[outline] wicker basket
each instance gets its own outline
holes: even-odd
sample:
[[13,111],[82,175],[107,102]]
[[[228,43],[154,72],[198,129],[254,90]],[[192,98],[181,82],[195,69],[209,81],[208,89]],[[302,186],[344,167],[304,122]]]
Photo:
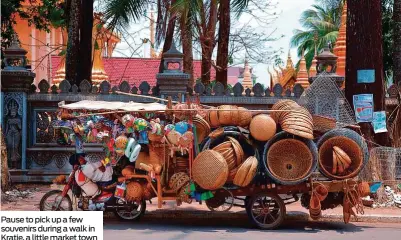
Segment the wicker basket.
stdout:
[[[352,130],[343,128],[334,129],[324,134],[319,140],[317,144],[319,149],[319,169],[322,174],[327,177],[331,179],[345,179],[354,177],[358,175],[359,173],[367,163],[369,159],[369,153],[366,142],[364,140],[359,134]],[[335,146],[341,148],[350,158],[352,162],[349,168],[341,175],[336,174],[332,174],[333,166],[333,147]]]
[[230,110],[228,111],[218,111],[218,118],[220,125],[226,126],[230,126],[232,125],[236,126],[238,124],[239,120],[238,111],[234,111],[232,110],[237,110],[238,108],[237,106],[227,105],[222,105],[217,108],[220,110]]
[[[285,99],[287,100],[281,100],[276,103],[272,106],[272,110],[289,110],[300,106],[293,100]],[[287,113],[285,112],[273,112],[272,111],[271,116],[277,123],[280,119],[282,114]]]
[[222,155],[216,151],[210,150],[205,150],[198,155],[194,160],[193,165],[192,172],[194,181],[200,186],[204,189],[209,190],[215,190],[220,188],[224,185],[227,180],[228,174],[229,172],[227,163]]
[[287,112],[281,113],[277,120],[283,130],[289,133],[305,138],[309,139],[313,139],[313,119],[311,115],[306,108],[299,107],[291,108],[292,112]]
[[317,163],[317,148],[315,144],[312,140],[305,139],[285,132],[280,132],[273,137],[265,146],[263,155],[264,159],[265,168],[268,175],[270,177],[277,183],[285,185],[293,185],[305,181],[312,173],[316,169]]
[[173,191],[178,192],[183,186],[187,184],[190,180],[189,176],[184,172],[178,172],[180,173],[176,173],[170,178],[169,183],[169,185],[170,189],[175,190]]
[[176,157],[175,162],[175,172],[188,172],[189,166],[189,160],[187,158],[181,157]]
[[210,134],[211,129],[209,123],[205,120],[199,116],[195,116],[193,119],[193,122],[196,127],[196,132],[197,142],[200,143]]
[[245,108],[241,107],[238,107],[238,126],[245,127],[249,126],[250,123],[252,119],[252,113]]
[[336,128],[336,119],[331,118],[323,116],[317,115],[312,115],[314,127],[314,130],[321,132],[326,132]]
[[[334,137],[327,140],[320,146],[319,151],[319,164],[320,170],[331,178],[336,179],[345,179],[355,177],[361,170],[363,166],[363,155],[361,150],[358,144],[353,140],[343,136],[337,136],[339,137]],[[334,147],[339,147],[348,155],[351,160],[351,165],[342,172],[334,172],[333,167],[333,153]]]
[[212,128],[219,127],[220,125],[218,115],[218,111],[209,111],[209,115],[208,120],[209,118],[209,124]]
[[144,193],[142,185],[138,182],[131,182],[127,184],[126,189],[126,199],[129,201],[139,201],[143,199]]
[[149,200],[156,196],[156,195],[152,187],[152,184],[150,183],[142,183],[141,186],[142,184],[143,192],[143,199],[145,200]]
[[248,186],[256,175],[257,170],[258,166],[258,161],[256,157],[252,156],[251,156],[243,163],[242,164],[238,170],[233,180],[233,183],[238,186],[243,187]]
[[251,122],[249,127],[252,137],[259,141],[267,141],[271,138],[273,137],[276,132],[276,123],[269,115],[263,114],[261,114],[254,117],[253,118]]

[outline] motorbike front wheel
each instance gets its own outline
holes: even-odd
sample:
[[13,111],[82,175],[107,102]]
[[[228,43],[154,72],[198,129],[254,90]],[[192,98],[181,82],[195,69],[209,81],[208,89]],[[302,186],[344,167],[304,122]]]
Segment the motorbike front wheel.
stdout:
[[143,201],[142,199],[141,204],[138,205],[137,203],[130,203],[131,205],[129,209],[130,210],[122,209],[116,209],[114,212],[115,216],[121,220],[126,221],[137,221],[144,215],[146,208],[146,203],[144,199]]
[[40,211],[73,211],[72,202],[70,198],[67,194],[64,198],[62,195],[62,191],[60,190],[52,190],[44,195],[41,200],[40,203]]

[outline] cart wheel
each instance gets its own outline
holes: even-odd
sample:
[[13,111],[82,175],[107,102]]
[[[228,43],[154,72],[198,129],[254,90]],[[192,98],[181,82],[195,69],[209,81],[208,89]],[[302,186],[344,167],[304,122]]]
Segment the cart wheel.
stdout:
[[219,212],[226,212],[230,210],[233,206],[234,202],[234,198],[232,193],[228,190],[224,188],[222,189],[217,190],[213,198],[206,200],[206,206],[210,209],[208,210]]
[[249,218],[252,223],[259,228],[264,230],[268,230],[275,229],[280,226],[283,221],[285,217],[286,211],[285,205],[282,199],[278,195],[270,193],[263,193],[252,196],[247,205],[246,210]]

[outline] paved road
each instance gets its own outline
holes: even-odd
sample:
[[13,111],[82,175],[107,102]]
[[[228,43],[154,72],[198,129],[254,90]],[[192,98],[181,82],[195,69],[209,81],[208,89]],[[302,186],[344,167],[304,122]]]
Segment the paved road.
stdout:
[[122,223],[118,221],[109,219],[105,219],[104,226],[104,240],[117,240],[133,239],[137,240],[144,239],[148,240],[177,239],[190,240],[194,239],[207,240],[211,239],[248,240],[254,239],[291,240],[320,240],[334,240],[338,239],[355,240],[369,240],[374,239],[385,240],[400,239],[401,233],[401,223],[390,224],[378,223],[351,223],[346,225],[342,223],[326,222],[309,222],[305,221],[289,222],[285,223],[283,227],[274,231],[263,231],[251,228],[247,222],[233,222],[229,219],[217,222],[211,222],[211,220],[198,220],[194,221],[175,219],[171,220],[165,219],[159,219],[155,220],[147,219],[143,219],[139,222],[134,222]]

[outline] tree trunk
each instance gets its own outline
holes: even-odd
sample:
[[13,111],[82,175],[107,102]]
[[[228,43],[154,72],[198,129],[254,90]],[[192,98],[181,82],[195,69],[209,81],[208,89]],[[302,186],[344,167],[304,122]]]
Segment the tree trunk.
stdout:
[[209,18],[206,25],[206,17],[202,17],[204,22],[200,23],[203,27],[203,33],[200,38],[201,45],[202,51],[202,58],[201,73],[202,83],[207,86],[210,82],[211,78],[212,56],[214,48],[216,43],[215,38],[215,34],[217,22],[217,0],[211,0],[209,8],[209,14],[204,14]]
[[216,73],[216,81],[221,82],[225,87],[227,84],[227,79],[228,57],[228,49],[230,30],[230,0],[220,0],[219,15],[219,21],[218,44],[217,57],[216,66],[217,64]]
[[393,43],[393,74],[394,84],[401,84],[401,0],[394,0],[393,11]]
[[[176,22],[176,14],[172,15],[170,13],[170,17],[168,25],[164,42],[162,52],[163,53],[169,50],[173,41],[174,35],[175,26]],[[164,60],[163,54],[162,54],[161,61],[160,59],[159,73],[161,73],[163,72]],[[172,6],[175,4],[176,0],[172,0],[170,6]],[[168,8],[167,12],[169,10]]]
[[4,192],[9,190],[10,186],[10,177],[8,169],[8,162],[6,146],[5,141],[1,127],[0,126],[1,144],[1,165],[0,163],[1,169],[1,190]]
[[77,69],[79,54],[79,34],[80,12],[80,0],[71,0],[71,4],[70,8],[68,28],[68,37],[66,55],[66,78],[72,85],[77,83]]
[[195,84],[194,79],[193,70],[193,66],[192,35],[192,30],[191,25],[186,22],[185,20],[190,18],[189,14],[188,12],[188,16],[182,18],[180,21],[181,39],[184,57],[183,58],[183,71],[188,74],[190,74],[190,78],[188,83],[188,87],[192,89],[193,89]]
[[[349,102],[353,107],[353,95],[358,94],[373,94],[374,98],[374,111],[385,111],[385,86],[383,66],[382,27],[381,0],[376,0],[364,1],[362,5],[359,0],[348,0],[347,38],[346,75],[345,94]],[[388,137],[387,133],[374,134],[370,123],[362,123],[361,127],[364,137],[381,145],[386,145]],[[364,69],[375,69],[375,82],[368,84],[357,83],[357,71]]]
[[82,7],[80,36],[80,43],[79,48],[80,56],[78,59],[78,63],[77,80],[76,85],[77,83],[78,87],[80,82],[85,79],[89,81],[91,80],[92,60],[92,39],[93,17],[93,0],[81,0]]

